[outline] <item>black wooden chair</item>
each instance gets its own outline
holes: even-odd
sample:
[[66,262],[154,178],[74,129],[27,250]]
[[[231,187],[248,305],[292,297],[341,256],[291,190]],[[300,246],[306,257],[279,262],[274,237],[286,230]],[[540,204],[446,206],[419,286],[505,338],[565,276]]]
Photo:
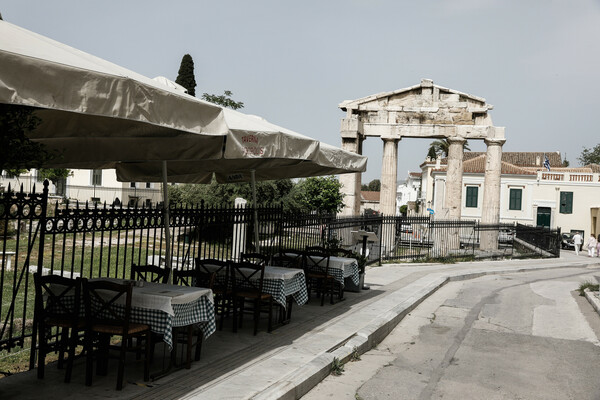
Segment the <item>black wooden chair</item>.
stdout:
[[270,257],[266,255],[260,253],[256,253],[254,252],[252,253],[243,253],[239,256],[243,262],[247,262],[259,264],[264,265],[268,265],[270,261]]
[[[44,378],[46,354],[50,351],[59,351],[58,368],[63,368],[65,353],[68,353],[65,382],[70,382],[73,368],[73,362],[78,341],[79,332],[85,328],[85,320],[80,316],[81,294],[81,280],[68,278],[56,275],[49,275],[43,276],[37,273],[34,275],[35,289],[35,316],[38,332],[38,378]],[[52,328],[56,328],[60,336],[56,342],[52,343]]]
[[322,249],[307,248],[304,259],[304,267],[307,284],[307,290],[310,298],[310,293],[314,290],[321,298],[321,306],[323,306],[325,297],[328,293],[330,296],[330,303],[333,304],[333,296],[336,283],[335,279],[329,272],[330,253]]
[[328,251],[329,252],[331,256],[345,257],[350,258],[355,258],[355,256],[352,250],[337,247],[333,248],[329,248]]
[[214,279],[212,289],[214,296],[216,314],[220,316],[219,326],[219,330],[222,330],[225,315],[229,315],[233,307],[232,287],[230,280],[228,263],[225,261],[214,259],[204,259],[196,258],[195,261],[196,269],[200,272],[209,274],[214,273]]
[[[191,369],[191,360],[192,348],[195,348],[194,360],[199,362],[200,358],[203,336],[203,332],[196,325],[189,325],[184,327],[174,328],[173,336],[177,342],[186,345],[186,369]],[[189,269],[187,270],[177,270],[173,271],[173,279],[175,284],[191,287],[199,287],[212,289],[214,284],[216,274],[213,272],[209,273],[195,269]],[[182,338],[181,332],[185,332],[185,337]],[[196,343],[193,342],[193,336],[196,336]]]
[[148,282],[161,283],[167,283],[169,278],[170,270],[153,265],[140,265],[132,264],[131,269],[130,275],[130,279],[138,281],[139,280]]
[[272,258],[271,264],[275,266],[279,266],[287,268],[303,268],[303,252],[295,249],[282,249],[279,253],[275,254]]
[[[230,272],[233,286],[234,308],[234,333],[237,329],[236,312],[239,312],[239,326],[242,327],[243,316],[246,311],[252,312],[254,323],[254,335],[257,335],[260,314],[263,306],[267,306],[266,311],[268,314],[268,332],[272,332],[272,319],[273,299],[272,295],[264,292],[264,276],[265,266],[259,264],[247,262],[230,262]],[[251,304],[251,308],[246,306],[247,302]]]
[[[118,361],[117,390],[122,390],[126,353],[128,351],[139,351],[139,347],[144,347],[145,352],[144,365],[144,381],[149,381],[149,363],[152,344],[150,327],[145,324],[131,322],[132,308],[132,294],[133,282],[121,284],[110,281],[96,280],[90,281],[83,279],[83,288],[86,326],[85,341],[86,367],[86,385],[92,385],[93,365],[94,357],[99,360],[97,374],[106,374],[108,366],[109,349],[113,348],[119,351]],[[121,336],[121,343],[116,346],[110,346],[110,336]],[[133,343],[132,338],[141,339],[135,341],[136,345],[128,349],[128,343]]]

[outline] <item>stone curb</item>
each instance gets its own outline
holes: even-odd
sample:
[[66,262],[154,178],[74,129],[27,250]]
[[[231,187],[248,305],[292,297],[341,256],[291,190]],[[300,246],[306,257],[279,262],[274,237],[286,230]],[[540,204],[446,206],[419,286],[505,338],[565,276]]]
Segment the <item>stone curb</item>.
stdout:
[[[520,266],[516,268],[488,267],[480,267],[471,272],[446,272],[430,274],[407,286],[412,286],[423,280],[429,281],[426,285],[405,297],[398,305],[389,310],[383,312],[344,342],[340,343],[337,347],[323,354],[318,355],[311,361],[287,376],[283,377],[277,382],[253,396],[252,400],[273,400],[277,399],[290,400],[299,399],[330,374],[332,362],[335,358],[345,363],[350,359],[355,351],[359,354],[363,354],[385,338],[397,325],[402,319],[428,297],[448,282],[473,279],[488,275],[570,267],[586,267],[592,265],[585,262],[566,265]],[[402,288],[392,292],[389,296],[397,296],[407,288]],[[597,304],[596,310],[600,313],[600,301],[593,295]]]
[[585,289],[584,292],[585,296],[588,301],[596,311],[599,315],[600,313],[600,303],[599,292],[590,291],[589,289]]

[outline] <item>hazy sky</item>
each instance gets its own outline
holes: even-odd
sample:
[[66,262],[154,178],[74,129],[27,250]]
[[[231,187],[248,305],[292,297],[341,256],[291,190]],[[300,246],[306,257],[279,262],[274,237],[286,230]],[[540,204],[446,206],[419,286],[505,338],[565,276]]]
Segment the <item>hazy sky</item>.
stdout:
[[[259,115],[274,123],[337,146],[341,143],[339,129],[344,113],[337,107],[342,101],[412,86],[427,78],[442,86],[483,97],[495,107],[491,114],[495,125],[506,127],[505,151],[560,151],[575,166],[582,149],[600,143],[595,117],[600,110],[600,1],[596,0],[420,0],[309,0],[297,1],[271,0],[167,1],[0,0],[0,12],[5,20],[151,77],[162,75],[175,81],[182,56],[187,52],[194,58],[198,97],[205,91],[215,95],[231,89],[235,100],[245,102],[244,112]],[[405,179],[408,170],[417,171],[427,152],[429,140],[407,139],[400,142],[398,179]],[[380,178],[382,140],[370,138],[364,142],[369,164],[362,182]],[[469,144],[472,150],[482,151],[486,148],[478,141]]]

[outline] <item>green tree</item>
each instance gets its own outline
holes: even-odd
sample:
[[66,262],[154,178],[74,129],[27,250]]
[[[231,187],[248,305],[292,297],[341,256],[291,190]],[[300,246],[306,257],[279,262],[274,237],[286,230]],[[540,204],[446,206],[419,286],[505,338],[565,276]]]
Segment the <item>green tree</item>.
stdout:
[[582,165],[595,164],[600,164],[600,143],[592,148],[586,148],[585,146],[581,154],[578,158],[578,160]]
[[[202,200],[207,207],[217,207],[227,205],[232,205],[238,196],[252,202],[252,189],[250,183],[239,183],[219,184],[214,178],[210,184],[188,184],[172,186],[168,188],[171,201],[175,203],[189,206],[198,205]],[[257,200],[259,204],[271,204],[282,203],[286,209],[289,195],[294,185],[290,179],[277,180],[262,181],[256,182],[257,196]]]
[[372,191],[379,192],[381,189],[381,183],[379,179],[375,179],[371,181],[368,186],[370,191]]
[[379,192],[381,189],[381,183],[379,179],[375,179],[373,180],[367,184],[362,184],[361,186],[361,190],[364,191],[374,191]]
[[[444,157],[447,157],[449,149],[450,144],[448,138],[438,139],[431,143],[428,152],[428,156],[432,157],[432,155],[434,152],[436,156],[440,154]],[[471,151],[466,140],[463,146],[464,151]]]
[[58,195],[65,196],[66,192],[66,178],[71,174],[71,170],[63,168],[52,168],[50,169],[42,168],[38,170],[38,176],[44,179],[48,179],[56,186]]
[[41,120],[33,114],[34,109],[29,107],[5,104],[0,104],[0,150],[0,170],[12,170],[16,173],[19,170],[34,168],[39,168],[49,161],[56,157],[56,154],[46,150],[42,144],[30,140],[26,135],[35,129]]
[[316,212],[322,214],[330,214],[339,212],[344,206],[343,200],[344,196],[340,190],[342,186],[336,177],[332,176],[326,177],[311,177],[300,181],[294,188],[291,194],[291,208],[297,212]]
[[176,82],[186,88],[189,95],[195,96],[195,87],[197,86],[194,75],[194,63],[192,58],[189,54],[185,54],[182,59],[176,80]]
[[433,160],[435,160],[437,158],[437,154],[434,147],[430,145],[427,156],[428,157]]
[[244,102],[237,102],[230,98],[233,94],[230,90],[225,90],[223,95],[213,95],[206,93],[202,94],[202,99],[209,102],[216,104],[235,110],[240,109],[244,107]]

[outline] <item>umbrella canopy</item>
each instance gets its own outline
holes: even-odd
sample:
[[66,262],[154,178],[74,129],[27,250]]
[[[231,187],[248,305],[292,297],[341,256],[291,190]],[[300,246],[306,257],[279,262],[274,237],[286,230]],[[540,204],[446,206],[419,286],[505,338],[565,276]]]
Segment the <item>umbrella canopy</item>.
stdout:
[[0,103],[36,107],[35,113],[42,121],[27,137],[61,153],[61,157],[47,167],[90,168],[111,168],[118,161],[157,161],[181,159],[205,159],[222,157],[224,135],[228,132],[220,107],[197,99],[169,86],[89,54],[6,22],[0,22]]
[[[224,109],[225,118],[230,130],[227,139],[223,159],[207,161],[174,161],[165,166],[155,162],[135,163],[119,163],[116,168],[118,181],[144,181],[149,182],[167,179],[172,182],[185,183],[210,183],[213,172],[219,182],[235,182],[248,181],[252,182],[253,205],[257,205],[255,180],[266,180],[361,172],[366,170],[367,158],[363,156],[321,143],[302,135],[270,123],[262,119],[230,110]],[[258,227],[255,222],[255,243],[258,251]],[[255,207],[255,221],[257,219]],[[162,172],[165,167],[167,172]]]
[[[61,43],[0,20],[0,103],[33,107],[41,122],[28,136],[31,140],[44,144],[48,150],[55,150],[61,155],[44,166],[71,168],[113,168],[116,163],[124,161],[159,161],[165,176],[167,160],[206,159],[222,157],[224,139],[229,130],[224,122],[221,108],[182,93],[178,87],[162,83]],[[168,197],[165,183],[163,187],[167,264],[170,268],[170,241]]]
[[[363,156],[334,147],[269,122],[262,118],[228,109],[222,109],[226,124],[229,128],[222,157],[217,160],[174,160],[167,164],[168,181],[182,183],[210,183],[213,173],[220,183],[231,182],[251,181],[251,171],[254,171],[257,180],[266,180],[303,177],[365,171],[367,158]],[[143,181],[150,182],[163,180],[161,162],[124,162],[116,164],[117,178],[121,181]]]

